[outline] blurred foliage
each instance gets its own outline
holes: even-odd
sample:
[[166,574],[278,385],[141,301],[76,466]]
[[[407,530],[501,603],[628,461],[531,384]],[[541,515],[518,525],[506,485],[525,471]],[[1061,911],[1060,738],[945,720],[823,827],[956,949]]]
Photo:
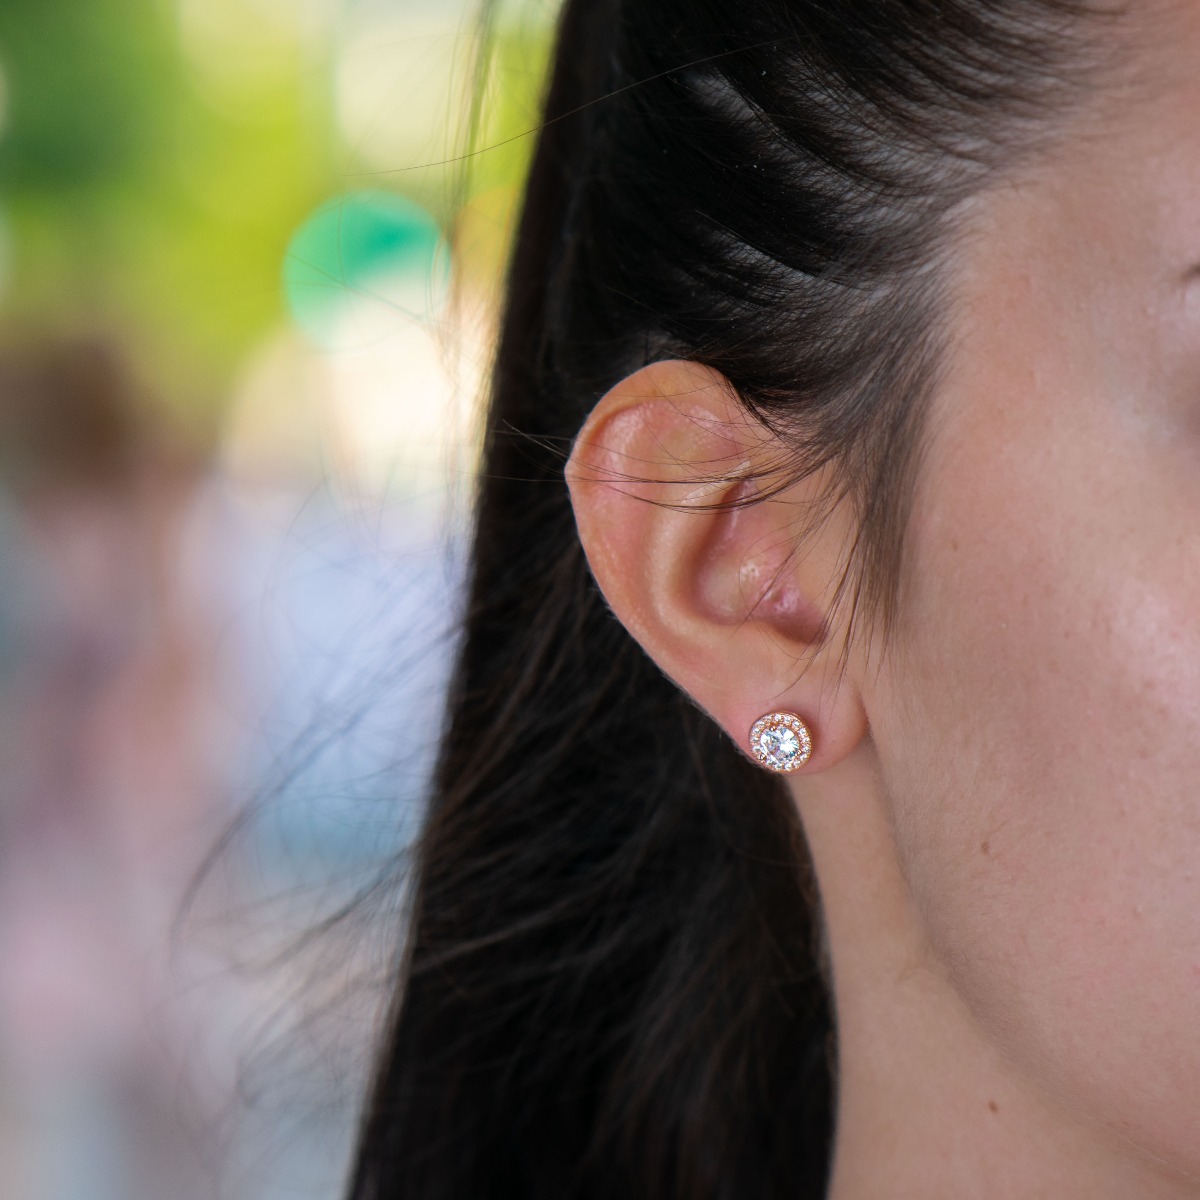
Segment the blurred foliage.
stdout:
[[290,229],[330,186],[332,164],[328,103],[303,103],[300,61],[287,88],[259,98],[253,121],[232,119],[207,103],[190,80],[173,13],[153,0],[6,0],[0,11],[0,58],[7,80],[8,112],[0,150],[0,208],[9,218],[12,260],[5,315],[44,328],[100,327],[123,342],[158,390],[195,424],[210,425],[236,362],[265,326],[278,316],[278,266]]
[[[0,134],[0,257],[7,258],[0,317],[11,327],[96,332],[116,340],[151,387],[200,438],[212,436],[239,366],[264,335],[286,318],[280,282],[288,242],[316,207],[347,191],[387,187],[418,201],[446,228],[456,227],[467,278],[494,279],[504,256],[517,191],[529,158],[548,40],[548,11],[512,4],[495,18],[489,65],[480,88],[473,148],[465,173],[454,152],[464,144],[453,130],[441,140],[449,150],[437,164],[397,163],[391,170],[365,170],[338,125],[334,88],[338,19],[355,5],[332,1],[324,32],[286,14],[317,9],[313,0],[280,0],[266,22],[262,0],[6,0],[0,7],[0,56],[6,108]],[[457,35],[473,44],[475,27],[468,16],[458,23]],[[208,38],[185,46],[189,19]],[[405,19],[406,0],[393,0],[391,18]],[[474,81],[468,64],[460,84],[468,96]]]
[[73,192],[144,170],[167,131],[166,106],[145,104],[147,90],[167,101],[177,82],[172,69],[172,30],[156,7],[145,0],[90,0],[86,6],[69,0],[7,0],[0,13],[9,103],[9,128],[0,157],[0,177],[5,185],[47,195]]

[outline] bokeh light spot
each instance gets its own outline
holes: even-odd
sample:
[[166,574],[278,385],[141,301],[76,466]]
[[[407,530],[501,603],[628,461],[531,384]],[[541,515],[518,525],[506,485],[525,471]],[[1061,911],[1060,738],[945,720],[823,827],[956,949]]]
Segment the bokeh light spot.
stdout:
[[284,267],[284,288],[291,311],[300,328],[320,345],[328,344],[331,331],[343,324],[346,311],[383,306],[399,315],[422,321],[434,315],[443,303],[449,285],[450,257],[436,219],[414,202],[382,190],[344,195],[319,207],[301,226],[289,244]]

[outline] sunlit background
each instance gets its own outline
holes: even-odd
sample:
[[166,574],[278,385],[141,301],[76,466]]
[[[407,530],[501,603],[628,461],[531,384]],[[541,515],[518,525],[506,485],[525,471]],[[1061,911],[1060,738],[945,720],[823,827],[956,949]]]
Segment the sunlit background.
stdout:
[[7,0],[0,7],[0,1195],[7,1200],[252,1200],[339,1196],[403,917],[403,849],[419,814],[452,640],[481,395],[516,202],[530,151],[554,6],[551,0],[510,0],[488,12],[454,0]]

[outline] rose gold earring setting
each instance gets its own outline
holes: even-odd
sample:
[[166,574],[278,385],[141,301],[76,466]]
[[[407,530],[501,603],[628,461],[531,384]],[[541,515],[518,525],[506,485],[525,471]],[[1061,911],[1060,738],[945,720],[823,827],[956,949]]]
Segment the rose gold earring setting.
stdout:
[[809,728],[798,715],[786,711],[767,713],[757,720],[750,730],[750,744],[753,755],[759,763],[768,769],[777,773],[789,773],[799,769],[809,760],[812,752],[812,738]]

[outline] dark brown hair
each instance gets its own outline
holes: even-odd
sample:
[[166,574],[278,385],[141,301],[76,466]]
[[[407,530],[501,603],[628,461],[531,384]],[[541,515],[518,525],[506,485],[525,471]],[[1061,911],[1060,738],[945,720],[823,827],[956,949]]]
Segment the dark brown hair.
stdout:
[[586,568],[562,475],[565,453],[596,399],[627,373],[659,358],[686,357],[715,367],[791,451],[791,477],[829,464],[862,523],[849,577],[856,612],[886,625],[894,609],[909,488],[919,453],[923,402],[936,378],[947,293],[943,260],[962,203],[1041,142],[1073,95],[1083,61],[1079,4],[1054,0],[567,0],[510,277],[492,395],[464,631],[437,776],[417,854],[412,908],[392,1018],[367,1109],[350,1194],[356,1200],[477,1200],[481,1197],[818,1198],[827,1184],[832,1130],[834,1048],[813,884],[796,815],[777,779],[757,769],[648,659],[608,610]]

